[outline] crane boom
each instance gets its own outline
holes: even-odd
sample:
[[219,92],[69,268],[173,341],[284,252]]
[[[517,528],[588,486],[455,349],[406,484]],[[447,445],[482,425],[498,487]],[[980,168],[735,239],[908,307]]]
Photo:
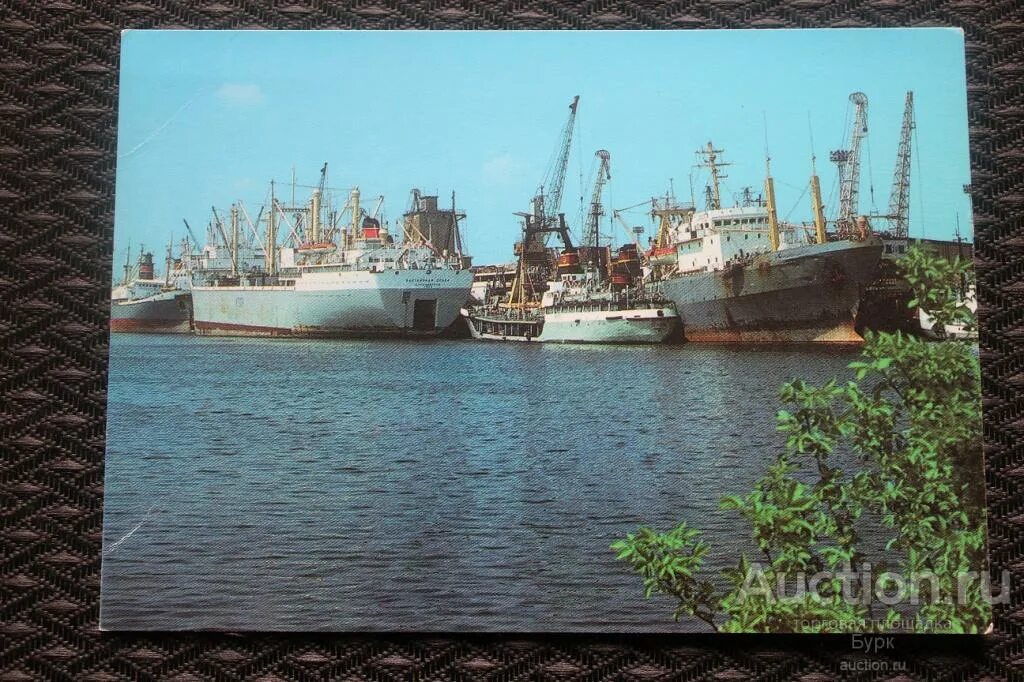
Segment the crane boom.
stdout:
[[913,113],[913,91],[907,91],[900,138],[888,212],[893,235],[898,238],[906,238],[908,234],[909,222],[909,196],[911,161],[911,136],[915,125]]
[[836,150],[831,153],[831,158],[839,167],[840,192],[837,225],[839,235],[846,235],[853,232],[859,206],[860,166],[860,153],[862,140],[867,133],[867,116],[868,98],[863,92],[854,92],[849,97],[850,102],[855,106],[855,112],[851,135],[850,148],[846,150]]
[[570,113],[561,133],[561,140],[555,163],[551,171],[551,176],[548,183],[549,189],[547,201],[541,197],[543,204],[543,213],[549,225],[555,224],[559,213],[570,152],[575,120],[578,106],[579,95],[575,95],[570,106]]
[[599,233],[600,219],[604,213],[601,201],[604,185],[610,178],[610,153],[605,150],[598,150],[596,155],[600,163],[594,183],[589,206],[586,231],[582,241],[585,246],[596,248],[600,245],[600,237]]

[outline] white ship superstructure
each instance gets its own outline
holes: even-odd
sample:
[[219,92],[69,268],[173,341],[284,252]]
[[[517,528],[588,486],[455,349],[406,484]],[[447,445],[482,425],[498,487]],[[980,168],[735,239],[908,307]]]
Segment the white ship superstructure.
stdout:
[[190,304],[186,274],[181,268],[181,262],[173,260],[169,246],[165,274],[162,278],[156,277],[152,253],[141,248],[136,266],[132,267],[130,260],[124,264],[124,275],[122,281],[111,289],[110,330],[116,332],[164,333],[186,333],[190,331]]
[[658,234],[648,254],[649,285],[673,301],[682,321],[685,337],[691,341],[753,343],[806,342],[857,344],[864,341],[854,329],[854,317],[865,286],[875,278],[882,249],[881,240],[873,236],[865,218],[850,219],[836,235],[827,235],[816,175],[811,178],[815,218],[813,230],[781,223],[776,214],[773,179],[767,174],[764,199],[752,197],[748,190],[734,207],[721,206],[716,159],[720,152],[709,143],[703,152],[712,175],[707,209],[702,211],[675,202],[671,196],[652,202],[652,215],[661,219]]

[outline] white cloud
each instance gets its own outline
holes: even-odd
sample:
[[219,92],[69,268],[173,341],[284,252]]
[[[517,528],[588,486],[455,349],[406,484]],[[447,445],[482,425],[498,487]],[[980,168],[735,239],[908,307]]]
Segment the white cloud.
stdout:
[[491,158],[484,163],[481,170],[482,176],[485,182],[495,185],[507,185],[511,183],[521,176],[524,169],[523,164],[510,153],[505,153]]
[[260,87],[254,84],[232,83],[225,83],[217,89],[216,94],[221,100],[233,105],[244,106],[253,106],[261,104],[265,99],[265,95]]

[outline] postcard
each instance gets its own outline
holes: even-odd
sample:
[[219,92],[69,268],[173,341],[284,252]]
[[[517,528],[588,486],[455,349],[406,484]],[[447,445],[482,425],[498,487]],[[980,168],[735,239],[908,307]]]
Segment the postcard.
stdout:
[[988,571],[963,34],[951,29],[524,32],[476,31],[126,31],[122,37],[100,624],[106,630],[482,632],[883,632],[984,633],[1008,588]]

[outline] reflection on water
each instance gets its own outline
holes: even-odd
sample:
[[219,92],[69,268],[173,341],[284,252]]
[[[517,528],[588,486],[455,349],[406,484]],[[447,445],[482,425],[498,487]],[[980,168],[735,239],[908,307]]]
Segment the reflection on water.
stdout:
[[707,531],[712,571],[732,564],[749,541],[736,514],[718,511],[720,495],[747,490],[780,445],[773,421],[781,382],[798,376],[813,381],[847,375],[848,350],[801,348],[781,350],[692,345],[656,347],[572,346],[441,341],[288,341],[114,334],[112,338],[101,618],[105,629],[511,630],[705,630],[699,622],[672,622],[668,599],[643,600],[640,582],[607,548],[612,541],[643,523],[665,528],[684,518]]

